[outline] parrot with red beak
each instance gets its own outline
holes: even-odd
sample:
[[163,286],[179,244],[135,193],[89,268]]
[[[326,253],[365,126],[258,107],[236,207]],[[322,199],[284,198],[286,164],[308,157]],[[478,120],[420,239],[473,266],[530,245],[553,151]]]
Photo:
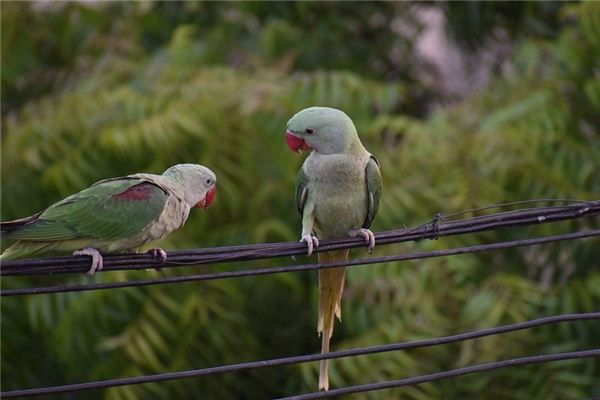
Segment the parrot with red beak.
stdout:
[[[319,246],[319,239],[327,239],[362,236],[370,253],[375,245],[375,236],[369,229],[378,210],[382,189],[382,182],[378,161],[362,145],[352,120],[343,112],[337,109],[324,107],[310,107],[295,114],[288,122],[285,136],[288,147],[294,152],[311,151],[298,174],[296,188],[296,203],[302,218],[302,228],[301,241],[306,242],[308,256]],[[320,295],[318,325],[318,331],[322,336],[322,353],[327,353],[334,326],[334,315],[341,319],[341,300],[344,287],[345,267],[319,270],[319,291]],[[348,250],[318,252],[318,263],[325,263],[348,259]],[[328,390],[328,359],[320,362],[319,389]]]
[[[0,260],[4,260],[55,253],[70,252],[74,255],[86,255],[93,259],[88,275],[92,275],[103,267],[102,253],[134,252],[141,245],[163,237],[184,225],[192,207],[207,208],[213,201],[216,194],[216,176],[209,168],[195,164],[178,164],[167,169],[162,175],[146,174],[141,173],[99,181],[91,186],[56,203],[35,215],[17,220],[0,223],[0,230],[4,239],[15,239],[15,243],[0,256]],[[166,252],[158,247],[148,252],[165,263],[167,256]]]

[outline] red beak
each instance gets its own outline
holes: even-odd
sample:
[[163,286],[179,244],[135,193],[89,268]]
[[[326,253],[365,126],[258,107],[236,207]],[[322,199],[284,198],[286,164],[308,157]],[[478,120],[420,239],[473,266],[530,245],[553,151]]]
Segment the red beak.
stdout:
[[216,196],[216,185],[214,185],[207,193],[205,197],[201,201],[197,203],[194,207],[198,208],[202,208],[204,209],[208,207],[214,200]]
[[287,129],[285,137],[288,146],[291,150],[295,152],[299,152],[300,150],[309,151],[313,149],[307,144],[305,140],[295,135],[288,130]]

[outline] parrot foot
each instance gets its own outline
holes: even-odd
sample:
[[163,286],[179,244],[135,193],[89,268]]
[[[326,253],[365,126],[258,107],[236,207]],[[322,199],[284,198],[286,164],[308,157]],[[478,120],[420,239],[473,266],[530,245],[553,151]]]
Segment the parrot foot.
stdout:
[[87,247],[73,252],[73,256],[81,255],[90,256],[92,259],[92,263],[91,267],[85,275],[92,276],[98,271],[103,270],[103,258],[100,252],[96,249],[91,247]]
[[319,248],[319,240],[316,236],[312,235],[305,235],[301,238],[300,242],[306,242],[307,244],[308,249],[307,250],[307,254],[308,256],[312,255],[314,248],[315,250],[318,246]]
[[153,248],[149,250],[148,249],[147,253],[152,255],[154,259],[159,259],[162,263],[166,262],[167,258],[167,254],[163,249],[159,248]]
[[[153,249],[149,249],[146,253],[151,254],[153,258],[158,259],[159,259],[161,263],[165,263],[167,259],[167,253],[161,248],[151,248]],[[158,267],[154,268],[158,271],[162,271],[160,267]]]
[[351,238],[352,237],[362,236],[367,244],[367,250],[369,254],[371,254],[375,246],[375,237],[372,231],[368,229],[362,228],[358,229],[354,229],[349,231],[348,234]]

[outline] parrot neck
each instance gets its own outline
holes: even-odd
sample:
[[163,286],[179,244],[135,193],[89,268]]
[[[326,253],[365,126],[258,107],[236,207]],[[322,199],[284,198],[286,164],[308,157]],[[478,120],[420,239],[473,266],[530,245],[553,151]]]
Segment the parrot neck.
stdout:
[[193,200],[190,195],[189,191],[187,189],[185,184],[186,180],[181,171],[173,169],[165,172],[163,176],[169,179],[172,184],[179,186],[182,193],[184,194],[185,200],[190,206],[193,205]]
[[350,154],[357,155],[362,154],[367,151],[366,150],[364,146],[362,144],[360,140],[357,135],[355,135],[345,153]]
[[325,155],[330,154],[337,154],[356,155],[360,155],[366,152],[366,150],[362,144],[360,140],[356,134],[353,134],[345,148],[334,151],[331,151],[331,149],[327,149],[324,151],[322,151],[317,147],[314,148],[314,152]]
[[359,155],[365,153],[366,150],[362,144],[355,128],[350,120],[350,125],[346,127],[344,133],[338,133],[329,137],[325,140],[317,138],[311,139],[313,138],[307,139],[307,143],[312,147],[315,152],[325,155],[330,154],[338,154]]

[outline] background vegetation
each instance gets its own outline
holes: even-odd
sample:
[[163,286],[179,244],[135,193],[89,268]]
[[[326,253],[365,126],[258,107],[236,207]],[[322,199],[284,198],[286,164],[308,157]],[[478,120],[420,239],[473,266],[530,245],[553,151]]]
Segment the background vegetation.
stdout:
[[[219,176],[218,200],[206,213],[194,212],[186,226],[159,244],[169,249],[298,239],[301,224],[293,203],[293,186],[302,158],[290,155],[282,138],[287,119],[298,110],[314,104],[343,108],[354,120],[365,144],[381,161],[384,184],[383,204],[373,227],[377,230],[420,224],[435,215],[499,202],[544,197],[597,199],[600,187],[600,81],[597,73],[600,50],[600,3],[360,3],[125,3],[2,3],[2,220],[26,216],[100,179],[142,171],[159,173],[178,162],[196,162],[210,166]],[[180,285],[2,299],[2,390],[157,373],[314,352],[320,348],[316,330],[316,276],[312,272]],[[600,306],[600,246],[592,240],[449,258],[355,268],[348,272],[343,324],[337,325],[332,348],[340,349],[437,336],[559,313],[597,311]],[[330,367],[333,387],[391,379],[525,355],[599,347],[598,324],[587,322],[547,327],[452,345],[333,361]],[[408,388],[364,394],[368,399],[581,399],[600,395],[598,360],[577,360],[504,370]],[[264,398],[316,390],[317,365],[313,364],[89,392],[90,399]],[[446,92],[435,78],[440,71],[423,57],[416,46],[427,25],[420,17],[425,10],[442,11],[448,20],[446,36],[462,50],[466,68],[482,69],[480,55],[504,42],[509,50],[489,65],[491,77],[482,89],[459,97]],[[573,222],[377,248],[377,254],[447,247],[565,231],[586,223]],[[154,276],[156,271],[98,274],[97,282]],[[3,279],[2,288],[69,278]]]

